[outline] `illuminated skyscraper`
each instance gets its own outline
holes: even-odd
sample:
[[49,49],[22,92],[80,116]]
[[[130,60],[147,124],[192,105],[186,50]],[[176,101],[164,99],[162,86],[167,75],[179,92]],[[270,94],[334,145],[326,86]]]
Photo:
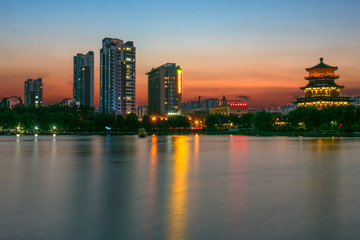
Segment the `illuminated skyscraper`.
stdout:
[[40,78],[36,79],[27,79],[29,80],[25,81],[24,96],[24,105],[27,107],[33,106],[34,107],[38,107],[42,106],[43,102],[43,86],[42,79]]
[[148,77],[148,113],[152,115],[174,115],[181,114],[181,108],[182,86],[183,73],[181,68],[174,63],[168,63],[153,69],[147,73]]
[[94,105],[94,53],[90,50],[86,55],[79,53],[74,57],[73,68],[74,73],[73,74],[73,97],[82,105],[87,105],[93,107]]
[[131,41],[124,43],[123,40],[112,38],[104,38],[102,42],[102,48],[100,51],[100,112],[105,113],[126,115],[130,113],[135,113],[135,51],[136,49]]

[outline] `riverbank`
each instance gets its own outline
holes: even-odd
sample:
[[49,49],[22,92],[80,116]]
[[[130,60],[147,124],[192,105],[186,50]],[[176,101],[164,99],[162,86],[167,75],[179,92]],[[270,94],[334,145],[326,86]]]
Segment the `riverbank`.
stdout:
[[[351,132],[329,131],[267,131],[260,131],[248,129],[247,130],[241,129],[243,130],[233,131],[224,130],[220,131],[213,131],[191,130],[183,130],[161,131],[149,131],[147,132],[149,136],[154,135],[164,136],[165,135],[233,135],[256,136],[268,137],[277,136],[300,137],[360,137],[360,132]],[[80,135],[84,136],[89,135],[137,135],[137,132],[110,132],[66,132],[56,133],[56,135]],[[0,135],[15,135],[18,133],[0,133]],[[38,135],[52,135],[55,133],[38,133]],[[23,133],[22,135],[34,135],[34,133]]]

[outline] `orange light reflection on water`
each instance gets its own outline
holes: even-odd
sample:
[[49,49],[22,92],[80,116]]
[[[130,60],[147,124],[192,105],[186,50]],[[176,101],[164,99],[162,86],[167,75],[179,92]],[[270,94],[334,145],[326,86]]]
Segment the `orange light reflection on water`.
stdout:
[[185,239],[186,237],[187,212],[187,204],[188,178],[187,180],[188,154],[189,148],[187,140],[188,138],[184,136],[179,136],[174,138],[174,150],[173,161],[172,176],[173,176],[171,189],[169,201],[169,218],[168,222],[169,224],[168,239]]
[[[153,135],[152,134],[151,139],[150,157],[149,168],[149,179],[147,189],[147,199],[146,204],[147,202],[146,218],[149,223],[156,216],[157,212],[156,204],[158,199],[157,198],[158,181],[157,176],[157,169],[158,153],[157,136]],[[147,225],[147,232],[150,234],[155,230],[151,228],[151,225]]]

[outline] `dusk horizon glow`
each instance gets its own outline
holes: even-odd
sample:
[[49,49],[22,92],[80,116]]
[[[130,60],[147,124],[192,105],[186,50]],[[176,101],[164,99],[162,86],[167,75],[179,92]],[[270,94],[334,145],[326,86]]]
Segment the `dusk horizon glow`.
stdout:
[[[342,93],[356,96],[360,94],[359,68],[360,60],[360,31],[358,27],[360,20],[358,13],[360,3],[356,1],[347,1],[346,5],[333,1],[282,1],[260,0],[250,3],[230,1],[229,2],[205,1],[196,2],[184,1],[180,4],[166,4],[161,1],[148,2],[140,0],[134,1],[130,4],[126,2],[110,1],[106,4],[95,1],[79,1],[75,3],[68,1],[46,1],[32,1],[2,2],[0,20],[0,82],[3,86],[0,90],[0,98],[19,95],[23,99],[25,81],[30,78],[42,78],[44,87],[44,105],[53,104],[72,97],[73,75],[73,55],[93,51],[95,56],[94,89],[95,106],[99,106],[99,54],[102,39],[106,37],[117,38],[127,41],[133,41],[136,48],[136,105],[143,105],[147,103],[147,74],[152,68],[168,63],[175,63],[183,68],[183,101],[195,100],[199,95],[203,98],[220,98],[224,95],[231,100],[241,100],[248,103],[250,109],[259,109],[279,106],[291,103],[296,95],[302,95],[301,87],[306,85],[306,68],[319,64],[319,58],[323,57],[326,64],[339,67],[340,78],[337,83],[346,86]],[[237,97],[241,95],[247,96],[247,99]]]

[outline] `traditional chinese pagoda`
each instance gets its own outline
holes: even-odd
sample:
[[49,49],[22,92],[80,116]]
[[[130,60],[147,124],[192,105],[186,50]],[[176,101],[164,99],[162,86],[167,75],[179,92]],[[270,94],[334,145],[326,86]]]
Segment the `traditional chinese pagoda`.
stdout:
[[305,68],[310,74],[304,78],[310,82],[304,87],[299,88],[303,90],[305,95],[300,97],[296,97],[296,101],[297,107],[309,107],[307,106],[315,107],[319,109],[329,106],[346,106],[351,102],[350,97],[341,96],[339,91],[345,87],[335,84],[335,80],[339,78],[339,75],[335,75],[335,71],[338,70],[338,67],[329,66],[323,62],[323,58],[320,58],[320,63],[316,66],[309,68]]

